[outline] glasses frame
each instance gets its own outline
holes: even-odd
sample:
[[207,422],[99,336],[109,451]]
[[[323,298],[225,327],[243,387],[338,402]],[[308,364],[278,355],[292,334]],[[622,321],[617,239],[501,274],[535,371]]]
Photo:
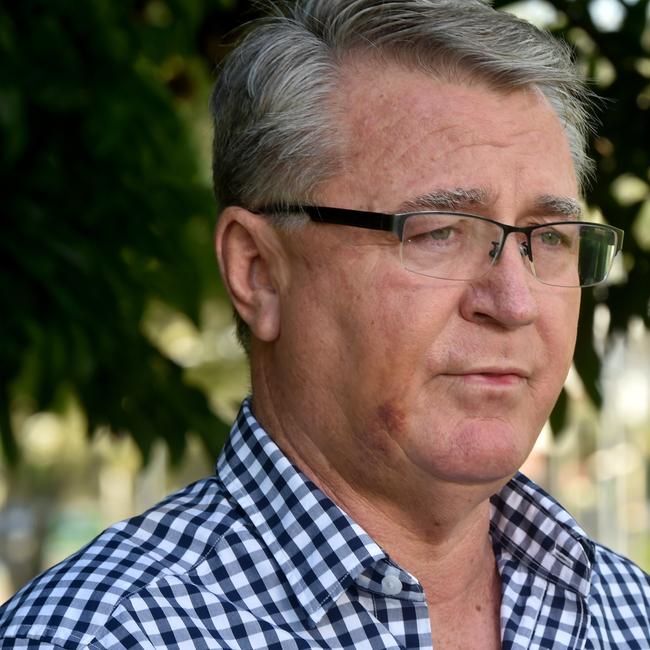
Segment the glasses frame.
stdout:
[[[263,214],[306,214],[313,222],[356,227],[380,231],[393,232],[403,245],[404,225],[409,217],[427,215],[451,215],[476,219],[492,224],[500,228],[503,234],[498,247],[492,254],[492,266],[496,263],[505,245],[508,236],[513,233],[523,233],[526,237],[526,246],[520,246],[521,254],[526,256],[530,263],[533,276],[540,282],[552,286],[562,286],[542,281],[535,274],[531,238],[532,233],[539,229],[560,225],[580,224],[597,226],[613,233],[616,239],[616,248],[612,260],[622,250],[624,231],[616,227],[601,223],[571,220],[562,220],[542,223],[529,226],[514,226],[502,223],[490,218],[470,213],[441,210],[427,210],[398,213],[386,213],[339,208],[308,205],[296,205],[292,206],[270,205],[254,211]],[[597,283],[577,285],[583,287],[603,283],[611,270],[611,264],[605,278]]]

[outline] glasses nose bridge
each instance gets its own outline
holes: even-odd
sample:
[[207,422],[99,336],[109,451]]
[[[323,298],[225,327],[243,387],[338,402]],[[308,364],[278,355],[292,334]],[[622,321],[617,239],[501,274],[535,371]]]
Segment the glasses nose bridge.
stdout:
[[517,243],[519,247],[519,252],[522,258],[525,257],[532,263],[533,262],[531,246],[531,232],[529,227],[520,227],[502,223],[494,222],[501,229],[501,238],[496,249],[491,253],[492,261],[492,265],[496,264],[500,258],[510,234],[515,233],[520,233],[525,235],[525,241]]

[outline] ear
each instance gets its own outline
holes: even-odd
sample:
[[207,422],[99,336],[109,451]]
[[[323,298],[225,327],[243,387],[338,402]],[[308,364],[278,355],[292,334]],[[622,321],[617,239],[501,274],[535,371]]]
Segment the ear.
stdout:
[[280,306],[279,293],[282,268],[285,259],[281,243],[272,225],[262,217],[240,207],[230,206],[221,213],[216,226],[215,239],[216,252],[222,277],[234,306],[240,316],[248,325],[255,338],[270,343],[278,337],[280,330]]

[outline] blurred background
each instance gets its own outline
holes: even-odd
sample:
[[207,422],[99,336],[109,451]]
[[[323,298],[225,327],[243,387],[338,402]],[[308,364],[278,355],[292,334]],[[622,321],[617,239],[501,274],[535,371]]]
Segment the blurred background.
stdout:
[[[235,340],[231,312],[213,257],[212,235],[217,209],[211,197],[209,155],[211,131],[206,99],[219,62],[234,42],[238,26],[259,13],[251,3],[234,0],[9,0],[0,4],[0,212],[2,220],[0,239],[0,603],[37,573],[71,553],[108,525],[152,505],[170,491],[211,472],[229,424],[249,384],[245,360]],[[592,535],[650,570],[649,498],[650,418],[650,24],[648,0],[532,0],[495,4],[550,29],[568,41],[600,98],[600,127],[590,144],[599,175],[585,197],[589,217],[626,229],[625,249],[606,288],[584,290],[578,350],[563,394],[525,470],[558,497]]]

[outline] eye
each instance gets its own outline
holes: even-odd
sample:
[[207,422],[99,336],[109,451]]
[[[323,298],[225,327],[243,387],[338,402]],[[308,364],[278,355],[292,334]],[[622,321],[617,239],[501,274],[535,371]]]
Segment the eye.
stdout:
[[431,238],[438,241],[445,241],[449,239],[453,234],[453,227],[446,227],[444,228],[440,228],[432,230],[428,233]]
[[404,238],[410,245],[437,252],[450,254],[462,247],[472,245],[477,239],[482,240],[484,235],[480,230],[481,222],[473,218],[452,214],[425,214],[411,217],[406,223]]
[[550,231],[546,231],[541,233],[540,234],[540,240],[547,245],[556,246],[562,244],[562,239],[557,233]]
[[571,243],[571,238],[567,236],[568,235],[555,229],[549,228],[549,229],[537,231],[535,235],[536,240],[542,245],[549,248],[566,247],[570,247]]

